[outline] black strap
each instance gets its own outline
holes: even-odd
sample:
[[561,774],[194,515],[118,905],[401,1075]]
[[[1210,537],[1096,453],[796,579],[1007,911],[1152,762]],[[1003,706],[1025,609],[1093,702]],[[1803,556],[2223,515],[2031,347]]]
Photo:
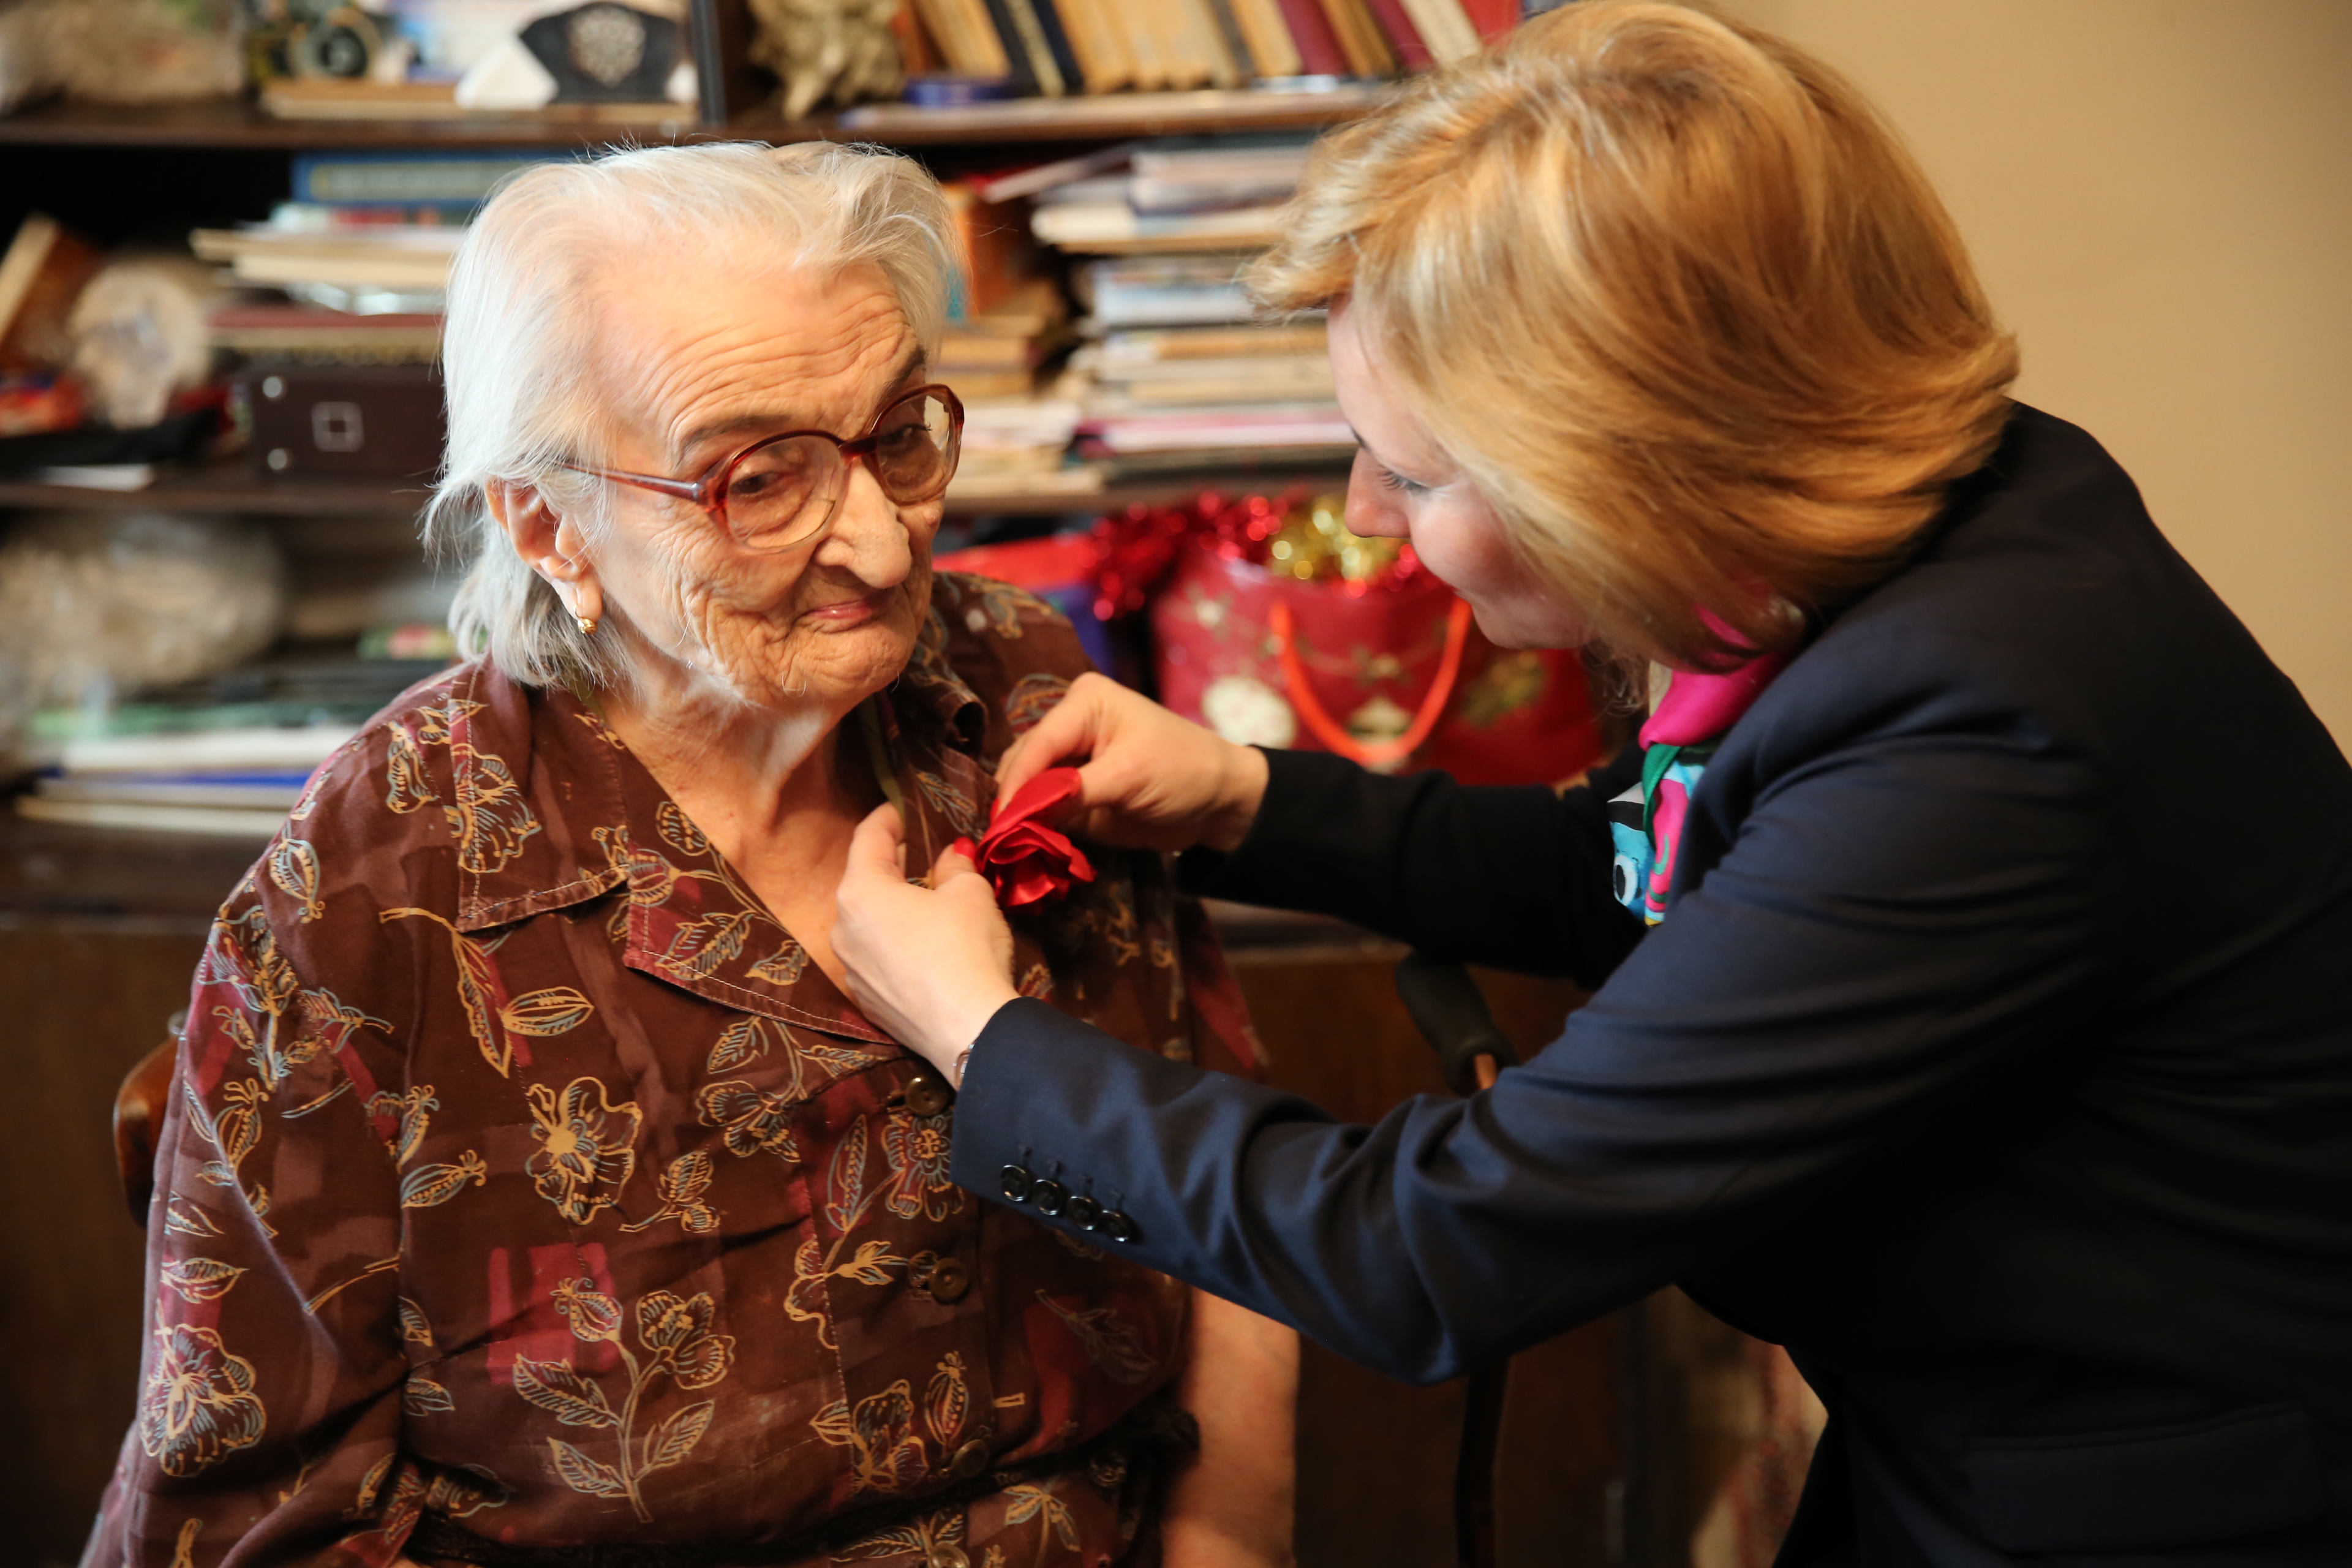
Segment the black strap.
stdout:
[[1082,1468],[1099,1458],[1122,1450],[1199,1449],[1199,1425],[1187,1411],[1153,1400],[1133,1409],[1112,1426],[1082,1445],[987,1473],[929,1493],[845,1513],[783,1541],[722,1544],[616,1544],[562,1546],[516,1546],[483,1538],[438,1513],[425,1513],[405,1546],[409,1556],[438,1558],[491,1568],[761,1568],[826,1554],[849,1542],[942,1511],[961,1509],[1013,1485]]

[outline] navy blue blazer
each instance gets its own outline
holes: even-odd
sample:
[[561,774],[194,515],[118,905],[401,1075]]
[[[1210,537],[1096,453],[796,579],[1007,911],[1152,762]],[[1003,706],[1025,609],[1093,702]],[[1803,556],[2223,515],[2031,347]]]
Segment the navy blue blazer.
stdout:
[[2339,1564],[2352,1563],[2352,770],[2288,679],[2152,525],[2127,475],[2081,429],[2021,406],[1988,468],[1959,485],[1910,563],[1834,616],[1729,733],[1694,795],[1666,921],[1646,934],[1612,898],[1603,790],[1463,788],[1436,773],[1382,779],[1322,754],[1274,753],[1264,810],[1236,854],[1186,857],[1195,888],[1223,897],[1345,916],[1435,954],[1599,984],[1559,1040],[1475,1099],[1416,1098],[1372,1126],[1344,1126],[1297,1098],[1120,1047],[1041,1003],[1008,1003],[979,1038],[955,1115],[954,1178],[994,1197],[1006,1165],[1057,1177],[1132,1218],[1124,1251],[1404,1380],[1444,1379],[1675,1282],[1732,1325],[1787,1346],[1831,1413],[1783,1564]]

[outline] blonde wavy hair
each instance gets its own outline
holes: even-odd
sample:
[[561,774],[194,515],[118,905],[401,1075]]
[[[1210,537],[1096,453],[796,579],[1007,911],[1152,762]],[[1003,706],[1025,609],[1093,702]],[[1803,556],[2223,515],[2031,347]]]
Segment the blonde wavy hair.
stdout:
[[1349,303],[1382,370],[1397,378],[1430,433],[1494,507],[1523,560],[1619,654],[1699,668],[1801,639],[1803,617],[1891,571],[1937,510],[1946,488],[1986,461],[2005,419],[2018,354],[1984,299],[1954,225],[1921,172],[1859,92],[1820,62],[1769,35],[1680,5],[1583,0],[1526,24],[1507,47],[1423,77],[1390,105],[1323,140],[1285,224],[1286,237],[1246,278],[1260,304],[1277,311]]

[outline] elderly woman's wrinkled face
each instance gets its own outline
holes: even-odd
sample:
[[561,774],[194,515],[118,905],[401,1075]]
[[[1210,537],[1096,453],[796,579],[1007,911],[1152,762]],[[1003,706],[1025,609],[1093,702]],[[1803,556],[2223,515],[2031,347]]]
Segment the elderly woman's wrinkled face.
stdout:
[[[930,546],[943,509],[938,500],[909,509],[890,501],[863,462],[852,465],[828,529],[820,540],[769,554],[743,548],[692,503],[615,485],[612,527],[593,551],[598,584],[615,630],[642,640],[642,654],[691,669],[693,685],[761,709],[846,708],[893,680],[906,662],[928,609]],[[858,437],[894,395],[924,383],[919,348],[883,274],[868,266],[828,276],[791,270],[663,266],[657,261],[617,276],[600,304],[612,468],[691,479],[763,437],[797,429]]]

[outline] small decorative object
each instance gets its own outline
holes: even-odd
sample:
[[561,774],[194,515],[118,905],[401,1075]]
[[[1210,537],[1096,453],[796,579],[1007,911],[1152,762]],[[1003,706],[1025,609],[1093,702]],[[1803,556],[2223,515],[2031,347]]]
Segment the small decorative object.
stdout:
[[456,102],[468,110],[530,110],[551,105],[693,102],[697,81],[681,22],[655,9],[604,0],[593,1],[531,19],[514,37],[481,55],[467,70],[456,88]]
[[[388,66],[383,29],[377,18],[353,5],[338,5],[313,19],[297,22],[289,30],[285,50],[291,73],[299,77],[359,79],[390,75],[395,80],[403,74]],[[404,66],[404,51],[396,58]]]
[[606,0],[538,18],[521,29],[520,39],[557,83],[556,102],[628,102],[659,100],[682,54],[685,34],[677,23],[667,17]]
[[906,79],[902,58],[890,25],[903,0],[749,0],[757,32],[750,52],[753,62],[775,73],[782,82],[782,113],[786,120],[798,120],[820,106],[844,107],[865,100],[897,97]]
[[97,709],[127,690],[210,675],[261,650],[276,637],[287,612],[284,563],[265,531],[247,521],[133,512],[98,517],[79,510],[22,518],[0,550],[0,664],[10,675],[0,689],[0,752],[5,752],[33,710],[45,706]]
[[82,289],[71,311],[72,370],[84,386],[92,415],[119,430],[151,426],[163,419],[175,394],[205,382],[213,362],[205,312],[221,290],[212,270],[184,258],[152,255],[128,257],[107,262]]
[[1079,795],[1081,784],[1078,770],[1066,767],[1048,770],[1034,778],[995,809],[989,830],[977,846],[960,839],[956,847],[965,852],[995,889],[1000,903],[1008,910],[1065,896],[1074,881],[1093,881],[1096,873],[1087,858],[1069,837],[1039,819]]
[[234,96],[244,84],[243,20],[237,0],[22,0],[0,10],[0,113],[48,92],[96,102],[133,103]]

